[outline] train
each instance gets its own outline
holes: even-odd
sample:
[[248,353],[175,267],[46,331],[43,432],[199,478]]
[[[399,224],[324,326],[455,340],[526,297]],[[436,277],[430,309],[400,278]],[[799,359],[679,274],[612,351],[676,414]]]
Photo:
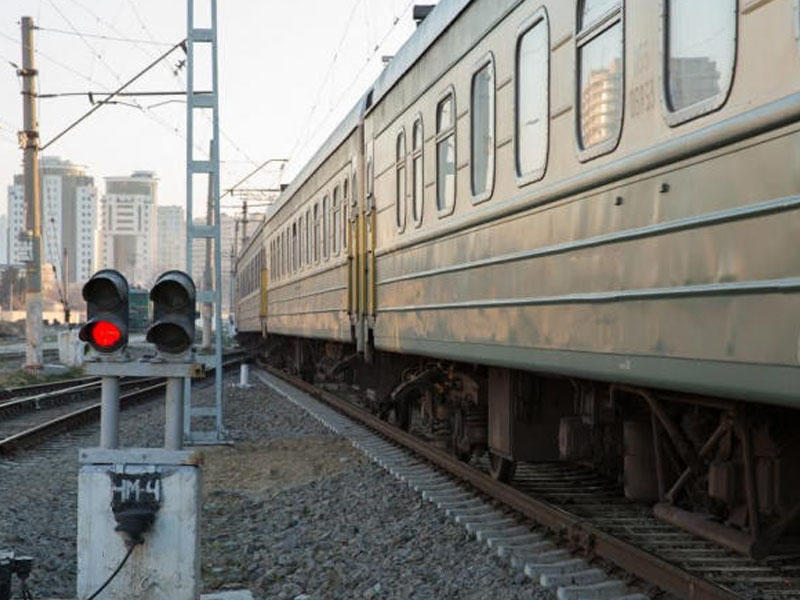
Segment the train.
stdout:
[[494,477],[508,481],[519,461],[567,461],[586,465],[617,482],[629,500],[650,505],[659,518],[746,555],[762,557],[794,536],[800,514],[800,147],[800,7],[795,0],[660,0],[442,0],[424,19],[353,108],[285,190],[236,258],[235,322],[241,344],[304,379],[354,385],[371,411],[469,460],[482,456]]

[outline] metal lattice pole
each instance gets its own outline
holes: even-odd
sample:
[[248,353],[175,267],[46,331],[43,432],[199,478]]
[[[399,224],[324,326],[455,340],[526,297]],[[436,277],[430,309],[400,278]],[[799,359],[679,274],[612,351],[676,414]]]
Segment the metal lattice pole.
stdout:
[[[213,304],[215,334],[214,338],[213,359],[206,365],[215,368],[215,407],[192,407],[190,383],[186,380],[184,386],[184,435],[189,443],[211,443],[221,441],[224,437],[222,401],[222,329],[221,306],[222,302],[221,227],[219,167],[219,136],[217,38],[217,0],[210,0],[211,28],[195,28],[194,0],[187,0],[187,145],[186,214],[187,224],[186,271],[191,274],[194,240],[213,241],[213,290],[204,285],[198,296],[200,304]],[[208,160],[195,160],[194,155],[194,121],[196,109],[210,109],[212,113],[212,138]],[[193,197],[193,178],[194,174],[208,174],[211,197],[207,210],[213,210],[213,220],[207,219],[206,225],[194,224]],[[194,71],[195,63],[194,46],[199,43],[211,45],[211,63],[212,84],[209,93],[197,94],[194,89]],[[215,430],[197,431],[192,430],[192,417],[213,417],[215,421]]]

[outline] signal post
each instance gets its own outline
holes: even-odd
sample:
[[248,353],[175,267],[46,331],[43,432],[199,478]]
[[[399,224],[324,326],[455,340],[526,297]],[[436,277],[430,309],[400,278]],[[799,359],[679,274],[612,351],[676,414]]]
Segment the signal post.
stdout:
[[[100,447],[80,450],[78,517],[78,598],[89,598],[101,588],[103,600],[127,600],[140,597],[155,600],[197,600],[200,589],[199,523],[201,500],[201,457],[197,452],[183,450],[183,379],[202,375],[203,367],[194,360],[193,349],[196,290],[191,277],[181,271],[170,271],[160,276],[150,293],[154,317],[146,337],[157,349],[155,356],[133,361],[127,351],[128,333],[128,284],[118,271],[107,269],[95,274],[83,288],[89,318],[80,332],[80,338],[88,343],[93,352],[85,364],[86,373],[102,377],[101,429]],[[120,448],[119,429],[119,380],[121,376],[167,378],[164,448]]]

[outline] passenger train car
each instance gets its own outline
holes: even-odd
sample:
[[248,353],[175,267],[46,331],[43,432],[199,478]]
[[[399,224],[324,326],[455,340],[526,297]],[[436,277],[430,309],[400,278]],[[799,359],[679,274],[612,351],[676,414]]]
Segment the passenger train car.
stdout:
[[488,453],[494,477],[509,478],[517,461],[575,460],[621,481],[630,499],[651,504],[660,517],[744,553],[759,556],[796,526],[800,508],[798,412],[800,389],[800,8],[795,0],[442,0],[294,181],[238,259],[236,319],[240,338],[304,377],[358,383],[375,411],[463,456]]

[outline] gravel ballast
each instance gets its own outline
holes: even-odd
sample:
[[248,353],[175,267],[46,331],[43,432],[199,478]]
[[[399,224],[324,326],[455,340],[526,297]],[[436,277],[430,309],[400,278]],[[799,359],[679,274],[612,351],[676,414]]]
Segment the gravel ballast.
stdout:
[[[334,435],[301,410],[259,383],[246,391],[231,387],[232,377],[226,381],[226,423],[233,446],[205,448],[202,560],[204,591],[248,588],[256,598],[305,600],[335,598],[458,599],[551,599],[555,596],[501,562],[486,547],[468,538],[463,528],[447,520],[445,515],[364,457],[342,438]],[[97,444],[97,424],[0,463],[0,547],[36,557],[32,585],[38,597],[74,597],[78,448]],[[156,402],[122,414],[122,442],[129,446],[161,446],[163,403]],[[214,388],[206,387],[194,393],[199,400],[210,396]]]

